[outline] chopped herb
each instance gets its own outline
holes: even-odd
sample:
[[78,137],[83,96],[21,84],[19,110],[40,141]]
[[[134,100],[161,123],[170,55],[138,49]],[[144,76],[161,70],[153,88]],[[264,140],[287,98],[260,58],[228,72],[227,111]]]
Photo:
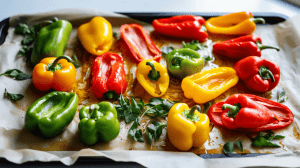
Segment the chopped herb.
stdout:
[[[224,153],[228,154],[232,153],[235,149],[234,141],[230,141],[230,142],[225,143],[223,147],[223,151]],[[239,149],[243,152],[243,146],[241,141],[235,141],[236,147],[237,145]]]
[[264,135],[263,133],[259,132],[257,136],[253,139],[252,140],[252,146],[263,147],[280,147],[280,146],[271,142],[271,140],[276,139],[280,139],[285,138],[285,136],[279,135],[274,135],[274,133],[275,132],[271,131],[270,132]]
[[7,71],[1,74],[0,75],[0,76],[4,75],[8,77],[15,78],[13,79],[20,80],[31,79],[32,77],[32,75],[24,73],[21,71],[17,69],[8,69]]
[[31,31],[27,24],[23,23],[21,23],[15,28],[14,32],[15,34],[26,35],[30,34]]
[[287,99],[286,92],[284,88],[280,88],[277,92],[277,101],[280,103],[282,103],[286,101]]
[[164,124],[160,122],[154,121],[153,120],[152,124],[149,124],[147,128],[147,133],[148,139],[150,143],[152,142],[153,138],[157,141],[160,137],[161,136],[163,127],[167,126],[167,124]]
[[142,130],[138,128],[139,122],[138,123],[139,118],[139,116],[136,121],[134,121],[128,133],[135,141],[144,142],[143,137]]
[[207,47],[207,45],[199,43],[199,41],[198,40],[194,40],[189,43],[185,43],[183,40],[182,43],[184,48],[189,48],[193,50],[200,50],[198,49],[203,50]]
[[16,94],[8,93],[6,89],[5,88],[4,96],[8,98],[13,101],[16,101],[24,97],[22,94]]
[[117,33],[115,32],[113,32],[113,37],[116,38],[117,38]]

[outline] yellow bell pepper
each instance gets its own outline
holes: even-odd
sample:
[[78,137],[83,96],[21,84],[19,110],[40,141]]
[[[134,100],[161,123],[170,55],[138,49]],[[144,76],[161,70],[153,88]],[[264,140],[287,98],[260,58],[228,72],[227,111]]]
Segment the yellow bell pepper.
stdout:
[[200,113],[200,106],[198,105],[194,106],[190,111],[187,104],[183,103],[176,103],[170,110],[168,115],[167,134],[170,141],[173,146],[180,150],[185,151],[190,149],[193,147],[201,147],[207,140],[209,136],[210,128],[210,121],[207,115],[203,113]]
[[193,75],[187,77],[183,79],[181,85],[182,89],[184,92],[185,97],[192,99],[197,103],[201,103],[199,104],[205,103],[217,97],[230,88],[236,85],[239,79],[234,69],[229,67],[219,67],[214,69],[206,70],[202,71]]
[[169,76],[167,70],[167,69],[164,65],[157,62],[153,60],[144,60],[138,64],[136,72],[136,77],[138,81],[149,94],[154,97],[160,97],[165,94],[168,88],[169,84]]
[[102,17],[98,16],[93,18],[90,22],[83,24],[78,28],[78,37],[81,42],[81,43],[86,50],[90,53],[94,55],[100,55],[105,52],[109,51],[112,45],[113,41],[113,36],[112,27],[110,23],[105,19]]
[[250,12],[238,12],[236,13],[231,13],[226,15],[215,17],[213,17],[209,19],[205,22],[205,28],[206,26],[208,32],[218,34],[241,35],[244,35],[251,34],[255,31],[256,27],[255,23],[260,22],[264,23],[265,22],[263,18],[254,18],[252,13]]

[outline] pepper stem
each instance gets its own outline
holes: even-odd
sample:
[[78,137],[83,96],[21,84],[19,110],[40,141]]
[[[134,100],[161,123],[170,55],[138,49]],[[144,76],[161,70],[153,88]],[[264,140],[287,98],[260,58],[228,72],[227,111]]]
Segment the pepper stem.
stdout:
[[261,66],[259,70],[259,75],[263,78],[261,79],[266,79],[267,80],[271,78],[271,82],[275,82],[275,79],[273,74],[267,67]]
[[151,70],[150,70],[148,74],[148,78],[153,81],[157,81],[160,77],[159,71],[157,71],[155,66],[154,66],[152,62],[146,62],[146,65],[148,65],[153,69]]
[[198,105],[194,105],[196,106],[193,106],[191,110],[183,110],[182,114],[184,118],[188,119],[194,122],[198,122],[200,119],[200,118],[195,112],[196,110],[200,112],[201,110],[200,106]]
[[200,112],[201,112],[201,107],[198,105],[194,105],[196,106],[193,106],[189,113],[189,115],[192,115],[190,116],[194,115],[194,114],[196,110]]
[[275,47],[271,46],[262,45],[258,40],[256,43],[257,47],[261,50],[266,49],[277,49],[275,50],[280,51],[280,49]]
[[47,70],[51,71],[55,72],[54,71],[62,69],[61,65],[57,63],[59,62],[58,61],[62,59],[66,59],[68,62],[72,62],[72,60],[69,56],[63,55],[64,56],[60,56],[55,59],[53,63],[48,64],[47,69]]
[[173,57],[171,61],[172,65],[176,66],[180,66],[181,62],[183,59],[184,58],[178,57]]
[[240,110],[241,109],[241,105],[239,103],[233,104],[235,105],[227,104],[226,103],[222,105],[222,110],[230,109],[229,110],[229,111],[227,115],[229,117],[236,117],[236,116]]
[[255,23],[259,23],[259,22],[263,24],[265,24],[265,20],[262,18],[249,18]]

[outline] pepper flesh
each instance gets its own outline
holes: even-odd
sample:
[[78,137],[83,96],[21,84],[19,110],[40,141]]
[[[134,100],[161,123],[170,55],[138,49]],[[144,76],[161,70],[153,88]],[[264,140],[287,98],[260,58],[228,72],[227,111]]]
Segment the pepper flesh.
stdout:
[[50,57],[57,57],[63,55],[69,38],[72,30],[72,24],[69,22],[65,20],[54,20],[53,23],[45,27],[41,28],[34,41],[33,51],[31,57],[31,63],[34,65],[38,64],[43,58]]
[[[219,102],[211,106],[208,112],[208,115],[212,123],[219,126],[223,126],[229,129],[233,129],[238,131],[251,132],[257,132],[276,129],[281,129],[289,125],[293,122],[294,116],[290,109],[284,105],[261,97],[253,95],[247,94],[236,94],[231,96],[224,102]],[[229,117],[227,116],[228,112],[228,109],[223,110],[222,107],[225,103],[232,105],[240,102],[242,109],[238,113],[235,118]]]
[[167,35],[173,37],[179,37],[192,39],[201,41],[201,42],[205,41],[208,37],[208,36],[207,32],[201,27],[205,24],[205,22],[204,18],[200,16],[188,15],[182,15],[178,16],[174,16],[169,18],[155,19],[153,20],[152,25],[155,30],[161,34]]
[[181,87],[184,92],[185,97],[192,99],[197,103],[201,103],[199,104],[205,103],[217,97],[230,88],[236,85],[239,79],[237,75],[235,70],[233,68],[225,67],[220,67],[208,70],[204,70],[200,72],[190,76],[188,76],[182,80],[182,82]]
[[103,101],[98,104],[94,104],[89,107],[90,106],[85,106],[80,109],[79,114],[80,122],[78,126],[79,130],[79,134],[80,138],[83,143],[88,145],[92,145],[98,142],[98,141],[107,142],[111,141],[117,137],[119,133],[120,129],[120,124],[117,118],[117,112],[113,104],[109,102]]
[[90,22],[83,24],[78,28],[78,37],[81,42],[81,43],[86,50],[90,53],[94,55],[100,55],[104,53],[105,52],[109,51],[113,43],[113,36],[112,27],[110,23],[105,18],[98,16],[93,18]]
[[127,85],[123,58],[119,55],[115,53],[109,53],[107,52],[97,57],[94,61],[92,72],[92,90],[95,96],[100,99],[104,98],[109,99],[114,99],[118,97],[121,93],[125,93]]
[[182,79],[187,76],[194,74],[201,71],[203,67],[205,62],[203,58],[200,54],[193,50],[188,48],[179,48],[181,49],[176,49],[172,51],[168,54],[165,57],[167,61],[167,66],[168,70],[173,76],[177,78]]
[[261,18],[253,18],[253,14],[250,12],[239,12],[235,13],[232,13],[221,16],[209,18],[205,23],[208,32],[216,34],[240,35],[244,35],[251,34],[255,31],[256,27],[256,26],[255,22],[260,21],[264,23],[264,20]]
[[168,137],[172,145],[176,147],[177,149],[185,151],[190,149],[193,147],[201,147],[207,140],[208,139],[210,130],[209,125],[210,122],[208,116],[196,110],[194,113],[199,117],[199,121],[195,122],[190,120],[190,119],[185,118],[182,113],[185,110],[189,110],[189,108],[187,104],[183,103],[178,103],[174,105],[173,105],[169,112],[168,117],[167,131]]
[[[168,88],[169,84],[169,76],[167,70],[167,69],[164,65],[157,62],[153,60],[144,60],[138,64],[136,72],[136,77],[138,81],[149,94],[154,97],[159,97],[163,96],[166,92]],[[158,72],[160,76],[156,81],[150,79],[149,76],[150,71],[154,69],[150,68],[152,67],[147,65],[147,62],[151,62]]]
[[76,80],[76,69],[73,64],[69,62],[65,59],[60,59],[58,62],[59,65],[60,63],[61,69],[55,70],[54,72],[48,69],[49,65],[53,63],[58,57],[48,57],[46,58],[45,58],[38,64],[34,67],[32,75],[32,80],[34,85],[38,90],[45,91],[50,90],[52,87],[54,90],[61,91],[66,91],[70,89],[75,82]]
[[[278,65],[274,62],[270,60],[263,58],[255,56],[249,56],[239,61],[235,64],[234,68],[237,72],[238,77],[243,80],[247,88],[254,91],[260,92],[264,92],[273,90],[278,84],[280,79],[280,69]],[[260,73],[261,66],[262,67],[266,68],[265,73],[267,73],[268,74]],[[269,79],[264,79],[264,75],[270,75]]]
[[213,53],[216,54],[222,55],[232,59],[239,60],[246,57],[251,56],[261,56],[261,50],[264,49],[270,48],[275,49],[279,52],[279,49],[274,47],[262,45],[262,41],[260,37],[257,35],[245,35],[247,36],[242,36],[237,38],[225,41],[215,43],[213,46]]
[[76,113],[78,105],[78,97],[76,93],[71,93],[56,91],[54,91],[42,97],[37,100],[27,109],[26,113],[25,122],[25,126],[27,130],[35,134],[41,133],[44,137],[50,138],[55,136],[61,132],[62,132],[65,127],[70,124],[74,117]]
[[137,62],[140,62],[144,60],[152,59],[158,62],[160,61],[162,54],[161,52],[154,43],[147,32],[141,25],[137,24],[125,24],[120,27],[121,37],[125,43],[126,45],[121,48],[125,50],[126,55],[130,55],[133,60]]

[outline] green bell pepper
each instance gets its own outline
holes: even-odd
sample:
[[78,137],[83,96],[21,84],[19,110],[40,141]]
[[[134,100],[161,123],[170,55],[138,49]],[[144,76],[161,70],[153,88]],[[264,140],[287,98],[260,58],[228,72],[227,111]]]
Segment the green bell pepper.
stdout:
[[45,27],[41,28],[41,29],[35,38],[34,42],[33,51],[31,57],[31,62],[34,66],[35,65],[40,62],[43,58],[48,57],[55,57],[63,55],[69,38],[72,30],[72,24],[69,22],[65,20],[58,20],[55,18],[51,24]]
[[165,55],[166,60],[167,62],[167,66],[168,70],[172,75],[173,76],[177,78],[182,79],[187,76],[194,74],[201,71],[202,70],[205,63],[204,59],[200,54],[193,50],[188,48],[178,48],[180,49],[175,49],[169,53]]
[[94,104],[90,106],[85,106],[80,109],[79,114],[80,122],[78,126],[79,128],[79,135],[81,140],[84,144],[91,145],[95,144],[99,140],[105,142],[106,142],[110,141],[114,139],[118,136],[120,129],[120,124],[117,118],[117,112],[115,107],[112,103],[105,101],[103,101],[98,104]]
[[54,91],[40,98],[31,105],[27,110],[25,120],[25,126],[30,132],[38,134],[41,133],[45,137],[50,138],[55,136],[64,130],[65,127],[70,124],[74,117],[76,113],[78,105],[78,97],[76,93],[71,93],[56,91]]

